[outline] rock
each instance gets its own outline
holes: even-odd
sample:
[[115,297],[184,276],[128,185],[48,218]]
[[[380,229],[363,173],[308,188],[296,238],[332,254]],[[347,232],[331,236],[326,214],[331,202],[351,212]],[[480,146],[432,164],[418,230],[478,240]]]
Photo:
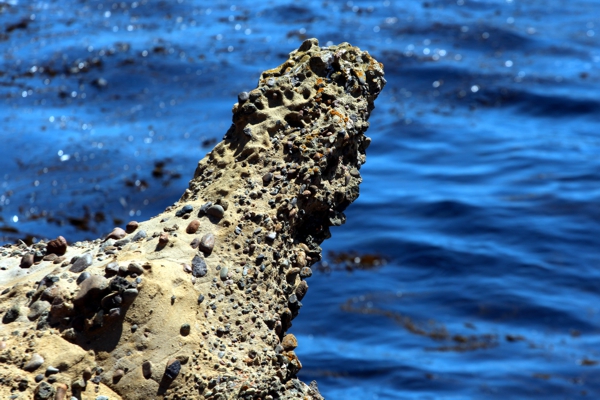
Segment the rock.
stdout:
[[296,288],[295,293],[297,297],[297,298],[300,302],[304,297],[306,295],[308,288],[308,283],[307,285],[306,281],[301,281]]
[[182,325],[180,329],[180,334],[183,336],[187,336],[190,334],[191,328],[189,324],[187,323],[186,323]]
[[119,270],[119,264],[115,262],[111,262],[105,266],[105,274],[109,276],[115,275],[118,274]]
[[238,102],[241,103],[242,103],[248,100],[249,98],[249,93],[247,92],[240,92],[238,95]]
[[190,245],[193,249],[197,249],[200,243],[200,239],[198,238],[194,238],[191,243]]
[[142,372],[145,379],[150,379],[152,375],[152,363],[149,361],[145,361],[142,365]]
[[47,367],[45,374],[47,375],[47,376],[59,373],[60,371],[59,369],[52,366]]
[[41,366],[44,362],[44,358],[40,355],[38,353],[34,353],[29,361],[24,365],[23,370],[30,372],[34,371]]
[[115,227],[112,232],[111,232],[107,235],[105,239],[111,239],[118,240],[123,238],[127,235],[126,231],[119,227]]
[[277,236],[276,232],[268,232],[266,236],[267,240],[274,241],[276,238],[276,234]]
[[79,285],[84,281],[90,277],[91,275],[88,271],[81,273],[78,277],[76,281],[77,285]]
[[92,264],[93,260],[92,254],[88,253],[84,253],[81,257],[77,258],[77,259],[69,269],[69,271],[76,273],[82,272],[86,269]]
[[99,306],[100,300],[103,297],[108,293],[109,281],[101,275],[93,275],[81,283],[79,292],[76,295],[73,301],[74,307],[81,308],[86,307],[91,308],[95,308]]
[[[83,372],[82,375],[83,379],[86,381],[90,380],[92,376],[92,371],[90,367],[86,367]],[[86,386],[81,386],[84,387]]]
[[58,383],[57,385],[56,383],[56,391],[55,400],[64,400],[66,399],[67,391],[67,387],[66,385],[62,383]]
[[36,388],[34,392],[34,399],[36,400],[40,399],[41,400],[51,399],[54,395],[55,394],[55,390],[53,386],[46,382],[41,382]]
[[34,254],[30,253],[29,253],[22,256],[20,264],[20,267],[25,269],[29,268],[33,265],[34,261]]
[[122,301],[124,306],[130,305],[135,299],[138,295],[139,293],[137,289],[132,288],[124,291],[122,295]]
[[209,207],[206,211],[207,214],[219,219],[223,218],[224,214],[224,208],[220,205],[216,204],[218,205],[213,205]]
[[304,279],[308,278],[312,276],[312,272],[311,268],[307,267],[303,267],[300,272],[300,276]]
[[20,308],[18,304],[13,304],[13,305],[4,315],[2,321],[5,324],[11,323],[15,321],[20,315]]
[[161,246],[165,246],[169,241],[169,237],[168,233],[164,232],[160,234],[159,239],[159,245]]
[[141,265],[140,265],[136,263],[130,263],[127,268],[127,270],[128,272],[133,274],[142,275],[144,272],[144,270]]
[[176,212],[176,216],[179,217],[181,217],[192,212],[193,210],[193,206],[189,205],[186,205]]
[[58,258],[58,257],[60,257],[55,254],[48,254],[43,257],[42,261],[45,261],[52,262]]
[[143,239],[147,238],[147,234],[146,231],[142,230],[139,230],[134,236],[132,240],[132,241],[136,242]]
[[125,374],[123,370],[121,369],[117,369],[113,374],[112,378],[114,383],[118,382],[124,375]]
[[200,221],[196,220],[192,220],[188,225],[186,229],[186,233],[191,234],[192,234],[196,233],[200,226]]
[[130,221],[126,226],[125,230],[128,234],[132,233],[137,230],[137,229],[139,225],[137,221]]
[[29,306],[30,311],[28,315],[27,316],[30,321],[34,321],[38,319],[42,314],[42,313],[46,312],[50,310],[51,304],[47,301],[42,300],[38,300],[33,303]]
[[273,177],[273,174],[269,172],[262,176],[263,183],[265,186],[269,184],[271,181]]
[[292,334],[287,334],[283,339],[281,343],[282,347],[287,351],[296,349],[298,345],[296,337]]
[[101,303],[102,308],[106,310],[110,310],[121,306],[123,300],[120,294],[118,293],[112,293],[102,298]]
[[49,241],[46,248],[47,252],[47,254],[54,254],[58,256],[61,256],[65,254],[67,250],[68,244],[66,240],[63,236],[58,236],[56,239]]
[[227,280],[228,276],[228,268],[226,267],[222,267],[220,271],[220,276],[221,280]]
[[207,273],[207,266],[204,260],[200,255],[195,255],[192,261],[192,273],[194,277],[202,277],[206,275]]
[[175,358],[171,358],[167,363],[166,369],[165,371],[165,375],[168,379],[173,380],[179,375],[181,369],[181,365],[180,361]]
[[199,249],[204,252],[210,254],[212,251],[214,247],[215,242],[215,238],[214,234],[210,233],[208,233],[204,235],[200,241],[199,245]]

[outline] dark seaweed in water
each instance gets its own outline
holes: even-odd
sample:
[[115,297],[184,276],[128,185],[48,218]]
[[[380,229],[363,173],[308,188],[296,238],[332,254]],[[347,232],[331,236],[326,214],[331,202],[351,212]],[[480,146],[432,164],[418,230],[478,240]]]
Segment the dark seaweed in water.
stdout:
[[[114,226],[154,216],[179,198],[201,157],[227,130],[237,95],[254,87],[261,71],[278,65],[304,38],[317,36],[322,45],[347,41],[368,51],[385,66],[387,84],[372,115],[367,163],[359,171],[364,180],[359,200],[346,210],[347,225],[332,229],[333,238],[323,244],[325,251],[345,255],[338,264],[330,256],[328,274],[315,274],[292,332],[298,337],[303,381],[317,380],[326,399],[485,398],[596,398],[600,392],[599,316],[600,154],[600,50],[597,0],[529,2],[504,0],[295,2],[209,2],[91,1],[32,2],[0,1],[0,84],[2,129],[0,151],[0,241],[35,240],[63,235],[70,243],[111,231]],[[355,268],[354,258],[380,254],[388,263],[374,268]]]

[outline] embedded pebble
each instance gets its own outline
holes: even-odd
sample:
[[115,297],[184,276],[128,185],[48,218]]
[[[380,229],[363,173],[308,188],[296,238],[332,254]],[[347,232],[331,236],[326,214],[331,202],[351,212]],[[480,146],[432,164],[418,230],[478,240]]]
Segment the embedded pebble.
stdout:
[[176,212],[176,217],[181,217],[186,214],[191,213],[193,210],[193,206],[189,205],[186,205]]
[[192,261],[192,273],[194,277],[202,277],[206,275],[207,273],[207,267],[206,263],[203,258],[199,255],[195,255]]
[[249,99],[249,93],[244,91],[245,92],[240,92],[238,95],[238,100],[241,104]]
[[53,386],[46,382],[41,381],[34,391],[34,399],[36,400],[40,399],[41,400],[51,399],[54,395],[55,394],[55,390]]
[[[84,281],[90,277],[92,275],[88,272],[86,271],[82,273],[77,277],[76,284],[79,285]],[[118,265],[117,266],[118,268]]]
[[81,283],[79,292],[76,295],[73,301],[74,306],[81,308],[85,306],[95,306],[99,301],[109,286],[109,281],[105,277],[98,275],[92,275]]
[[220,276],[221,280],[225,280],[227,279],[228,271],[228,267],[223,267],[220,271]]
[[47,375],[51,375],[59,373],[61,371],[57,368],[52,366],[49,366],[46,370],[45,374]]
[[129,221],[125,229],[127,233],[131,233],[135,231],[138,227],[139,225],[137,221]]
[[138,275],[142,275],[144,273],[144,269],[139,264],[135,263],[130,263],[127,268],[127,272],[134,274],[132,273],[134,273]]
[[130,289],[125,290],[122,295],[122,302],[124,305],[128,305],[132,303],[138,295],[139,294],[138,290],[134,288],[130,288]]
[[143,239],[147,238],[147,235],[146,231],[142,230],[139,230],[134,236],[132,240],[133,241],[135,242],[140,240]]
[[308,284],[305,282],[307,281],[301,281],[298,285],[295,291],[297,298],[300,302],[303,299],[306,294],[308,289]]
[[118,240],[124,238],[126,235],[126,231],[119,227],[115,227],[112,232],[111,232],[107,235],[105,239],[113,239]]
[[266,236],[267,239],[272,241],[276,239],[276,234],[277,236],[276,232],[269,232]]
[[55,400],[64,400],[66,399],[67,391],[67,387],[66,385],[62,383],[58,383],[57,385],[56,383],[56,391]]
[[44,375],[43,374],[39,374],[37,375],[36,375],[34,379],[36,383],[37,383],[41,382],[44,378]]
[[167,362],[167,366],[165,372],[165,376],[169,379],[173,380],[179,375],[181,368],[181,363],[178,359],[172,358]]
[[300,272],[300,276],[305,279],[308,278],[312,276],[312,272],[311,268],[307,267],[303,267]]
[[159,245],[161,245],[163,246],[167,244],[169,240],[169,236],[168,233],[164,232],[160,234],[159,239]]
[[40,355],[38,353],[34,353],[31,358],[29,362],[25,364],[26,365],[22,368],[26,371],[30,372],[34,371],[41,366],[44,362],[44,358]]
[[93,260],[92,254],[88,253],[85,253],[85,254],[78,258],[76,260],[73,264],[69,269],[69,271],[77,273],[84,271],[86,269],[92,264]]
[[[117,369],[113,374],[112,378],[114,382],[118,382],[124,375],[124,371],[121,369]],[[99,397],[103,397],[104,396],[99,396]],[[95,399],[98,399],[98,396],[97,398]],[[107,397],[106,399],[108,399]]]
[[196,220],[192,220],[188,225],[186,229],[186,233],[191,234],[192,234],[196,233],[200,226],[200,221]]
[[55,254],[59,256],[61,256],[65,254],[67,250],[67,246],[68,246],[66,239],[62,236],[58,236],[56,239],[49,241],[46,248],[47,252],[47,254]]
[[43,313],[50,310],[51,304],[47,301],[41,300],[37,300],[29,306],[30,311],[27,317],[30,321],[34,321],[38,319]]
[[118,273],[119,271],[119,267],[118,263],[114,262],[111,262],[105,266],[105,273],[108,275],[113,275]]
[[220,219],[221,218],[224,216],[224,208],[220,205],[216,204],[218,205],[213,205],[209,207],[206,211],[206,213],[210,215]]
[[190,324],[186,323],[180,327],[180,334],[183,336],[188,336],[190,333],[191,329]]
[[29,268],[33,265],[34,261],[34,254],[29,253],[24,255],[23,255],[20,263],[20,267],[25,269]]
[[287,351],[293,350],[297,348],[298,345],[296,337],[292,334],[287,334],[283,339],[281,343],[282,347]]
[[192,244],[190,244],[193,249],[199,248],[198,247],[200,243],[200,239],[198,238],[194,238],[191,243]]
[[152,363],[149,361],[145,361],[142,365],[142,372],[145,379],[150,379],[152,375]]
[[204,301],[205,297],[204,295],[200,294],[197,300],[197,303],[200,304]]
[[7,324],[15,321],[20,315],[21,314],[19,305],[18,304],[14,304],[4,315],[2,321],[5,324]]
[[199,243],[199,249],[206,253],[211,253],[214,247],[215,242],[215,238],[214,234],[210,233],[206,233],[202,238]]

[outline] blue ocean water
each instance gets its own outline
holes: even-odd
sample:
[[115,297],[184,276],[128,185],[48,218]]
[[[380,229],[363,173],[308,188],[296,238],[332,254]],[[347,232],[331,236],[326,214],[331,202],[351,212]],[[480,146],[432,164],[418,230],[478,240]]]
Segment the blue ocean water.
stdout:
[[[366,50],[385,65],[387,85],[377,102],[368,134],[373,138],[362,173],[361,197],[347,210],[347,225],[332,229],[333,237],[323,244],[326,262],[316,268],[304,306],[292,329],[300,341],[301,379],[316,380],[326,399],[435,399],[600,398],[600,1],[519,0],[345,1],[113,1],[0,1],[0,243],[64,235],[70,242],[94,238],[129,220],[149,218],[179,199],[198,161],[227,130],[237,93],[254,87],[261,71],[279,64],[307,37],[317,37],[322,45],[347,41]],[[338,264],[329,252],[351,254],[346,262]],[[374,267],[366,254],[387,262]]]

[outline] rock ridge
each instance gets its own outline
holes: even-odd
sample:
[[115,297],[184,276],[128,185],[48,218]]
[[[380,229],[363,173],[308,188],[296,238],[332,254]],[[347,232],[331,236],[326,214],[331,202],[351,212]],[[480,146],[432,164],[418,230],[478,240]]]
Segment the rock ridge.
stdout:
[[219,144],[200,161],[181,199],[156,217],[141,222],[131,221],[125,229],[116,228],[103,239],[71,244],[62,236],[47,243],[0,247],[0,398],[63,399],[70,395],[80,399],[322,399],[315,382],[307,385],[296,378],[302,366],[294,351],[299,343],[289,330],[302,305],[312,271],[310,267],[321,258],[321,242],[330,237],[330,227],[345,223],[344,210],[359,196],[360,168],[366,161],[365,151],[372,140],[364,135],[375,100],[385,85],[383,66],[365,52],[347,43],[322,48],[316,39],[308,39],[282,65],[262,73],[256,89],[240,93],[233,107],[232,124]]

